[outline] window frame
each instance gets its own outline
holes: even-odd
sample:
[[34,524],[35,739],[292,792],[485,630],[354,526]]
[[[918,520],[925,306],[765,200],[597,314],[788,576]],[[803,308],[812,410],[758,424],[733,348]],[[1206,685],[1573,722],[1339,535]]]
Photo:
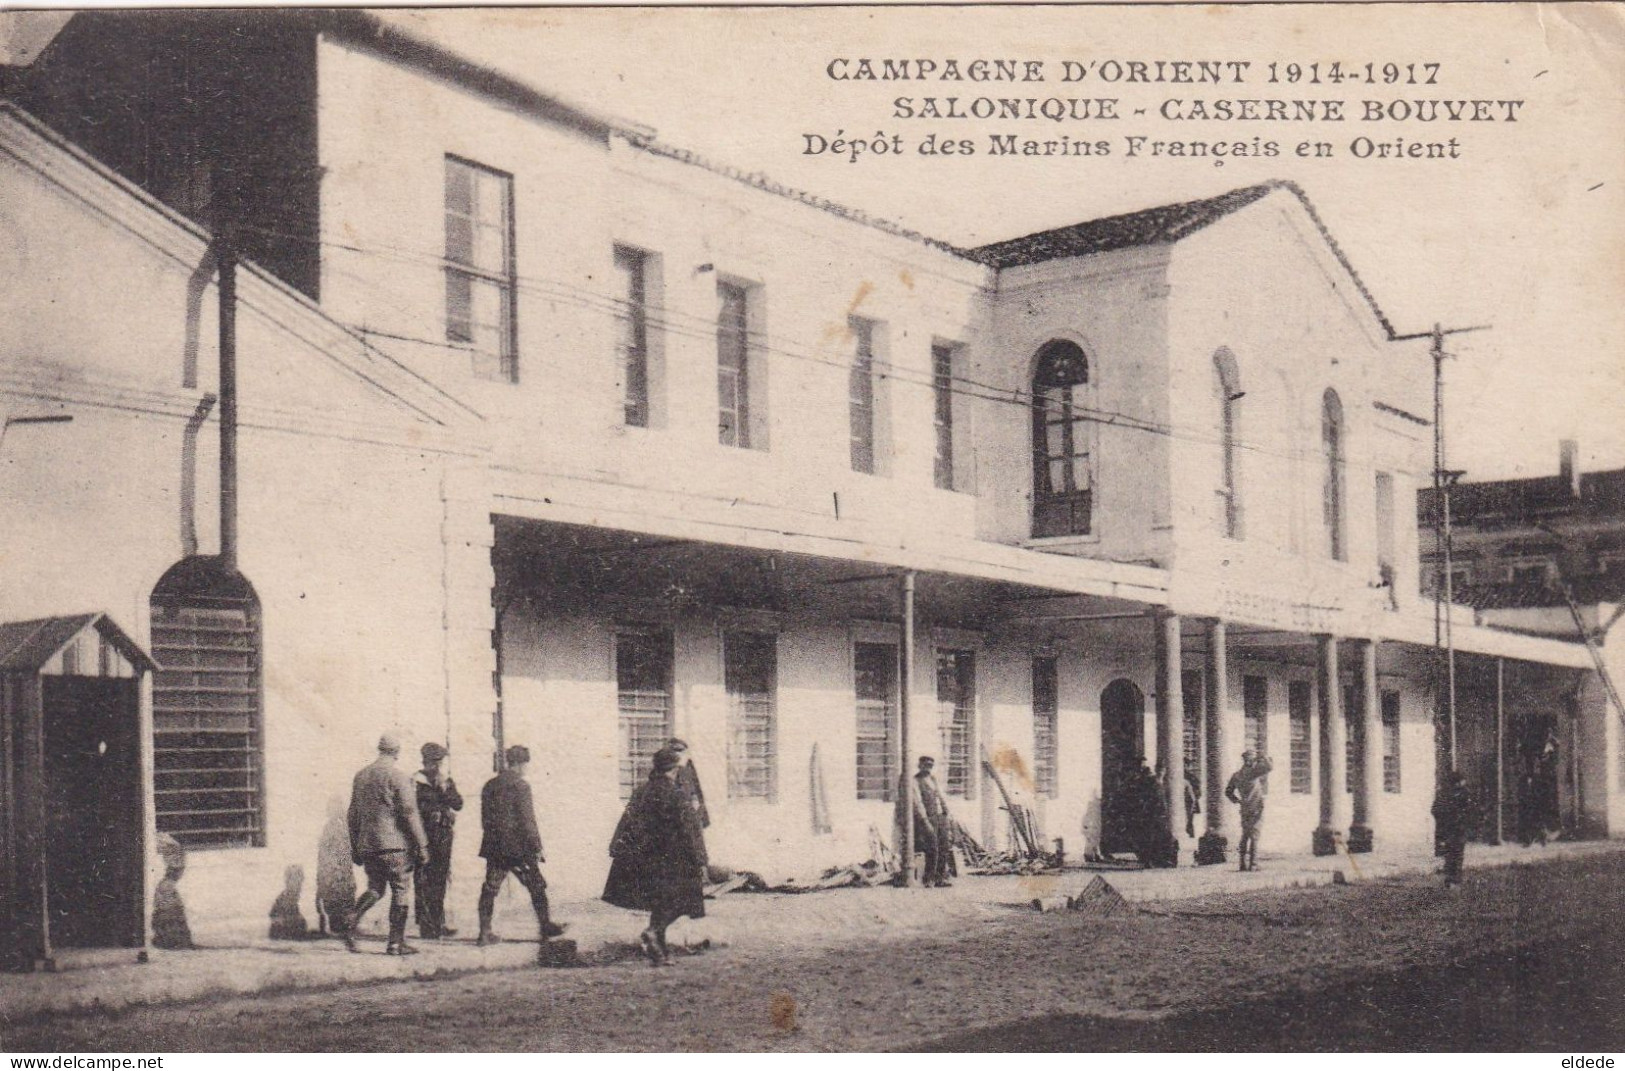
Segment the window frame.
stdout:
[[848,329],[854,339],[848,377],[849,455],[851,469],[856,472],[875,476],[879,471],[878,446],[878,417],[879,401],[876,380],[876,336],[879,326],[876,320],[854,316],[848,318]]
[[[616,624],[613,633],[612,670],[615,676],[617,721],[617,768],[621,798],[624,802],[649,777],[653,755],[673,736],[675,713],[675,644],[673,631],[667,627],[624,624]],[[638,689],[627,690],[623,685],[622,654],[629,646],[628,639],[660,645],[658,652],[663,658],[663,686],[660,690]],[[659,731],[646,737],[654,744],[643,752],[631,746],[639,737],[634,721],[652,721],[647,711],[627,702],[628,694],[643,696],[658,694],[664,696],[664,711]]]
[[[617,289],[615,296],[617,325],[620,329],[617,346],[622,416],[624,426],[647,428],[652,425],[652,361],[649,326],[650,270],[656,259],[646,250],[617,242],[613,247],[613,271]],[[622,279],[627,281],[623,291]]]
[[[716,352],[717,380],[718,444],[726,447],[741,449],[759,449],[753,425],[755,417],[752,395],[757,370],[753,368],[755,352],[753,321],[760,288],[746,281],[719,276],[716,288],[718,307],[716,318],[717,347]],[[736,341],[737,366],[726,364],[730,341]],[[738,300],[738,317],[730,317],[729,299],[735,296]],[[731,387],[724,387],[724,376],[731,378]],[[725,397],[726,390],[732,397]]]
[[[454,154],[444,155],[444,197],[443,216],[445,235],[443,269],[446,285],[444,319],[447,342],[467,347],[471,355],[471,368],[475,377],[497,382],[519,382],[517,308],[518,302],[514,175]],[[501,212],[502,265],[497,268],[473,263],[474,233],[479,229],[477,198],[480,175],[499,180],[502,189]],[[478,283],[497,288],[501,322],[498,333],[498,351],[492,355],[476,344],[473,316],[473,290]],[[465,280],[470,288],[467,338],[454,334],[451,294],[454,280]],[[455,168],[470,172],[471,200],[468,213],[454,212],[451,202],[452,175]],[[451,220],[454,214],[467,220],[470,232],[470,259],[464,261],[453,256]],[[481,370],[481,355],[496,359],[495,375]]]
[[933,406],[933,428],[935,440],[935,450],[933,462],[933,481],[936,488],[949,491],[956,490],[956,478],[954,442],[954,367],[960,348],[959,344],[936,340],[931,345]]
[[[726,750],[728,793],[729,800],[775,803],[778,798],[778,637],[776,633],[745,629],[728,629],[722,635],[723,683],[728,705]],[[755,647],[754,654],[764,656],[767,687],[765,692],[745,692],[735,687],[748,668],[736,662],[735,657]],[[759,718],[765,721],[766,751],[757,762],[748,750],[749,744],[741,739],[751,734],[751,722]],[[765,712],[750,710],[750,703],[765,701]],[[747,749],[744,755],[738,750],[742,743]]]
[[1054,799],[1059,797],[1059,658],[1053,655],[1035,655],[1031,661],[1031,698],[1033,722],[1033,781],[1035,794],[1041,798]]
[[[938,726],[941,748],[942,788],[946,796],[968,799],[976,798],[977,767],[974,754],[977,728],[977,653],[973,648],[939,647],[935,649]],[[952,680],[953,694],[946,699],[943,694],[944,680]]]
[[[852,642],[853,694],[855,717],[855,798],[860,801],[892,802],[896,799],[900,738],[900,687],[899,644],[894,641],[857,639]],[[866,671],[863,663],[866,648],[870,650],[883,668],[886,691],[885,696],[865,696],[861,689]],[[865,743],[873,744],[879,742],[882,759],[880,781],[877,789],[865,760]],[[871,725],[866,733],[866,703],[880,703],[880,730],[877,734]]]
[[1379,717],[1382,725],[1383,740],[1382,767],[1383,791],[1387,794],[1399,794],[1403,792],[1402,772],[1402,698],[1399,690],[1381,690]]
[[1314,692],[1313,682],[1306,680],[1290,680],[1288,684],[1289,746],[1289,791],[1293,794],[1313,794],[1315,766],[1313,750]]
[[[1037,352],[1031,384],[1032,537],[1043,538],[1093,535],[1095,472],[1094,425],[1087,413],[1091,387],[1091,363],[1087,351],[1075,341],[1058,338],[1045,343]],[[1053,488],[1053,466],[1060,464],[1062,489]],[[1053,445],[1052,429],[1059,429],[1059,448]]]
[[1244,750],[1251,750],[1260,755],[1267,754],[1268,749],[1269,683],[1267,676],[1257,674],[1244,674],[1243,679],[1243,730]]

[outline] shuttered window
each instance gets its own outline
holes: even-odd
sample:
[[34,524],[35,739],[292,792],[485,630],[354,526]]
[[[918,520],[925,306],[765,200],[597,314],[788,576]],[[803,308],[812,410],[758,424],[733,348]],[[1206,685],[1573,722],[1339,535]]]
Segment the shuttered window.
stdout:
[[1381,715],[1383,738],[1383,788],[1386,793],[1401,793],[1400,715],[1401,711],[1400,694],[1396,691],[1384,691],[1381,697]]
[[620,742],[619,767],[621,798],[629,800],[633,791],[647,779],[652,768],[653,755],[672,737],[672,643],[670,633],[656,629],[618,631],[616,635],[616,667]]
[[1032,691],[1034,750],[1034,785],[1037,795],[1046,798],[1056,798],[1058,794],[1058,665],[1055,657],[1038,657],[1032,661]]
[[1292,793],[1307,794],[1312,792],[1312,746],[1311,742],[1312,686],[1308,681],[1290,681],[1288,687],[1290,738],[1290,789]]
[[776,795],[776,636],[764,633],[730,632],[724,638],[724,673],[728,704],[728,789],[730,799],[774,799]]
[[859,318],[850,318],[848,327],[854,338],[854,349],[849,376],[849,416],[850,460],[853,471],[871,474],[876,472],[875,443],[875,398],[874,343],[875,323]]
[[512,219],[512,176],[449,156],[446,160],[445,215],[446,241],[446,334],[449,342],[468,346],[472,350],[473,372],[481,378],[508,381],[517,380],[515,294],[516,287]]
[[152,604],[152,655],[161,667],[153,682],[154,803],[157,829],[190,848],[255,847],[265,844],[260,629],[258,604],[252,598],[214,597],[194,592],[172,597],[155,593]]
[[945,767],[944,790],[948,795],[968,798],[974,795],[972,744],[974,735],[975,679],[974,652],[961,650],[943,650],[938,652],[937,693],[943,756]]
[[1250,750],[1261,756],[1267,754],[1268,701],[1267,680],[1261,676],[1247,675],[1243,680],[1244,732],[1245,750]]
[[856,708],[856,795],[859,800],[893,800],[897,775],[897,701],[898,649],[892,644],[859,642],[854,646],[854,684]]

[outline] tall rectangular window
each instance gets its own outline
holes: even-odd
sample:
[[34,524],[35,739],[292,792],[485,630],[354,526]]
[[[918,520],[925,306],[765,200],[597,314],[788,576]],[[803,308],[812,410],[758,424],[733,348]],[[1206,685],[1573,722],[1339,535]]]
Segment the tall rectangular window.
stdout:
[[1186,779],[1199,786],[1203,783],[1201,753],[1203,733],[1204,696],[1205,674],[1200,670],[1187,670],[1182,673],[1182,703],[1183,711],[1182,744],[1183,773]]
[[629,799],[633,791],[649,777],[654,755],[672,735],[672,640],[669,632],[656,629],[628,629],[617,632],[615,648],[620,740],[619,768],[621,799]]
[[898,650],[893,644],[860,642],[854,645],[854,686],[856,706],[856,771],[857,799],[892,801],[898,775],[897,754]]
[[1039,657],[1032,660],[1032,693],[1034,748],[1034,786],[1036,794],[1045,798],[1057,798],[1058,794],[1058,660],[1053,657]]
[[749,383],[750,367],[749,322],[749,289],[742,285],[719,280],[718,287],[717,348],[718,418],[719,444],[749,448]]
[[932,353],[935,446],[934,481],[936,488],[953,491],[955,485],[954,458],[953,361],[955,348],[948,343],[933,343]]
[[1357,704],[1361,702],[1359,686],[1353,683],[1343,685],[1343,702],[1345,761],[1345,780],[1344,791],[1351,794],[1354,790],[1356,775],[1356,763],[1359,756],[1359,742],[1356,737],[1357,713]]
[[251,847],[265,844],[261,713],[259,608],[247,599],[155,595],[152,602],[152,652],[163,668],[154,676],[152,695],[155,818],[158,831],[172,835],[184,846],[196,848]]
[[447,156],[445,190],[446,267],[446,334],[448,341],[471,348],[474,374],[482,378],[507,381],[517,380],[515,295],[516,283],[513,249],[512,176],[475,164]]
[[1383,691],[1381,698],[1381,715],[1383,738],[1383,788],[1386,793],[1401,793],[1400,715],[1401,711],[1400,694],[1396,691]]
[[854,471],[872,474],[876,471],[875,448],[874,321],[854,317],[849,320],[849,329],[854,339],[854,348],[849,375],[849,429],[851,466]]
[[941,760],[945,766],[944,790],[948,795],[969,798],[974,794],[972,747],[974,734],[975,676],[974,652],[965,650],[939,650],[937,657],[937,699],[942,748]]
[[1245,749],[1253,751],[1261,756],[1267,753],[1268,696],[1266,677],[1247,675],[1243,680],[1244,733]]
[[641,251],[617,245],[614,251],[614,273],[617,331],[617,355],[620,367],[623,420],[627,426],[645,427],[649,426],[649,377],[647,279],[648,256]]
[[1306,681],[1291,681],[1288,685],[1288,695],[1290,738],[1290,792],[1300,794],[1312,793],[1312,747],[1311,738],[1312,700],[1312,685]]
[[777,637],[771,633],[731,632],[724,637],[724,674],[728,705],[728,788],[730,799],[774,799],[776,795],[776,657]]

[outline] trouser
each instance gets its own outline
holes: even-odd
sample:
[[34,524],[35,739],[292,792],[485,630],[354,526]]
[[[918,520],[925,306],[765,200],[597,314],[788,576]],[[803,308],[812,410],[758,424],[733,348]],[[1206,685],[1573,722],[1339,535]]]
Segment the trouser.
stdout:
[[1464,860],[1465,840],[1453,838],[1445,840],[1443,845],[1444,871],[1444,880],[1447,885],[1459,884],[1461,880]]
[[1257,848],[1261,827],[1261,817],[1253,820],[1242,819],[1241,830],[1238,846],[1238,859],[1240,864],[1244,866],[1256,865]]
[[934,831],[916,822],[914,833],[915,847],[923,853],[925,864],[923,880],[925,884],[929,885],[946,880],[950,849],[950,842],[945,825],[946,819],[941,819]]
[[414,891],[414,916],[421,933],[425,938],[439,936],[445,927],[444,902],[448,883],[451,862],[452,838],[448,833],[444,838],[432,838],[429,847],[430,861],[417,872]]
[[479,899],[478,910],[480,933],[489,933],[497,895],[510,871],[529,892],[538,924],[544,931],[550,921],[546,882],[535,859],[515,863],[504,863],[489,859]]
[[388,887],[391,897],[389,913],[389,940],[391,944],[400,944],[404,939],[404,932],[409,910],[406,891],[411,882],[411,872],[404,849],[372,853],[364,858],[362,864],[368,883],[366,889],[358,899],[347,922],[347,932],[353,933],[368,910],[382,898],[384,889]]

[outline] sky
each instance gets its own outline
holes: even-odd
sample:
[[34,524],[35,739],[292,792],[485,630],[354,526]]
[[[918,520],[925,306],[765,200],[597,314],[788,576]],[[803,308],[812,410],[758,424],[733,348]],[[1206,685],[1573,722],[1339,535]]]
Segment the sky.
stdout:
[[[1480,324],[1493,329],[1452,339],[1446,373],[1448,463],[1472,479],[1555,473],[1559,438],[1577,438],[1586,468],[1625,465],[1625,8],[1581,5],[1318,5],[1123,7],[1117,6],[393,11],[386,17],[563,97],[655,129],[663,140],[957,244],[971,245],[1150,205],[1202,197],[1274,177],[1301,184],[1398,332]],[[893,102],[896,97],[993,97],[1114,99],[1121,119],[1060,122],[899,118]],[[830,61],[872,59],[1043,60],[1042,83],[832,80]],[[1181,115],[1197,100],[1270,99],[1343,101],[1344,122],[1203,121],[1160,117],[1166,101]],[[1188,84],[1100,81],[1135,60],[1246,62],[1243,83]],[[1275,140],[1279,157],[1214,160],[1123,155],[1130,134],[1153,140]],[[1515,121],[1365,121],[1362,101],[1523,101],[1488,108]],[[1108,157],[993,158],[985,150],[989,132],[1109,141]],[[909,149],[900,155],[807,154],[807,134],[833,139],[839,130],[850,136],[901,135]],[[1457,142],[1458,159],[1360,159],[1351,154],[1361,135],[1375,142]],[[977,143],[970,157],[922,157],[915,147],[930,133]],[[1298,159],[1294,148],[1304,140],[1331,142],[1333,158]],[[1062,82],[1066,62],[1090,65],[1081,81]],[[1341,62],[1342,83],[1327,84],[1331,61]],[[1321,85],[1311,84],[1311,63],[1320,63]],[[1384,84],[1391,63],[1400,81]]]

